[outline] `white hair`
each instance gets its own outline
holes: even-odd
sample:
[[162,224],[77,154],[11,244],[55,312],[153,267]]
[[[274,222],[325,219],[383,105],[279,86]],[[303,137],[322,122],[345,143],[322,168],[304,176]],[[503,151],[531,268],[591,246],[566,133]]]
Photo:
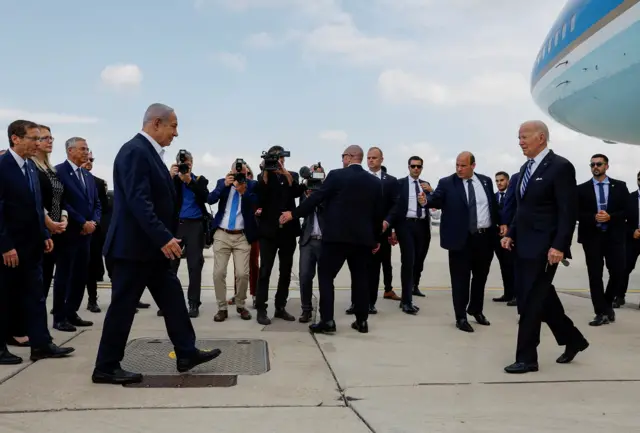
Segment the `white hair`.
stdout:
[[65,150],[67,150],[71,148],[74,148],[78,142],[82,141],[86,142],[86,139],[79,137],[71,137],[73,138],[69,138],[65,143]]
[[168,120],[171,115],[175,110],[167,105],[159,103],[152,103],[147,109],[144,116],[143,121],[143,126],[146,125],[156,119],[160,119],[164,121]]

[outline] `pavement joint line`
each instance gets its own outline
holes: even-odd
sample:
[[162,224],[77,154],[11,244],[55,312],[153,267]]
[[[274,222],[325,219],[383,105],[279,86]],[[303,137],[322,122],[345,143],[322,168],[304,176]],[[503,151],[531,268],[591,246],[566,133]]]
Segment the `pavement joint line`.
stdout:
[[[36,363],[38,361],[32,361],[27,358],[27,362],[23,366],[13,373],[3,378],[0,378],[0,386],[24,371],[28,368]],[[59,346],[61,347],[68,343],[86,331],[86,329],[80,329],[77,333],[73,335],[69,338],[63,341]]]

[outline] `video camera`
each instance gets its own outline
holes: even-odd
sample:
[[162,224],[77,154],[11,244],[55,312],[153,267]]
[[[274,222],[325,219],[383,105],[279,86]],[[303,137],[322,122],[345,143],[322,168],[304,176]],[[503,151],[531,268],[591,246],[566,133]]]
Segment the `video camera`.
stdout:
[[277,151],[267,152],[263,152],[261,156],[264,161],[264,171],[276,171],[280,168],[279,161],[280,157],[290,157],[290,151]]
[[[319,189],[322,183],[325,178],[325,173],[321,172],[313,171],[308,167],[305,166],[300,169],[299,173],[301,177],[306,180],[306,185],[309,190],[313,191]],[[315,169],[322,168],[321,163],[319,162],[315,165]]]
[[241,184],[246,182],[246,175],[243,171],[244,165],[245,163],[243,159],[239,158],[235,160],[235,169],[236,173],[234,173],[234,180]]
[[188,173],[189,169],[189,167],[186,163],[188,153],[186,150],[182,149],[180,151],[179,149],[178,160],[178,167],[179,173],[184,174]]

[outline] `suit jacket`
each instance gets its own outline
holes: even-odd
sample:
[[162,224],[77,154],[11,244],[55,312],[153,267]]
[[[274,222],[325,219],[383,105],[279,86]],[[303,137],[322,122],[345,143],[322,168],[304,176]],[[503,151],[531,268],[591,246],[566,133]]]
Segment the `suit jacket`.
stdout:
[[294,220],[310,215],[316,207],[322,203],[324,208],[325,229],[323,233],[323,242],[355,244],[374,248],[382,239],[382,224],[384,219],[383,200],[383,189],[381,180],[364,170],[362,166],[357,163],[346,168],[333,170],[329,173],[321,187],[302,202],[292,213]]
[[111,222],[106,238],[103,255],[116,259],[150,262],[168,260],[160,249],[174,237],[178,224],[178,216],[176,204],[176,191],[168,169],[151,143],[142,134],[138,134],[123,145],[115,158],[113,172],[114,203]]
[[70,239],[81,237],[82,226],[88,221],[94,221],[99,224],[101,220],[101,206],[94,177],[91,173],[84,169],[80,169],[82,175],[86,186],[86,191],[69,162],[65,160],[64,162],[56,166],[57,174],[65,189],[65,198],[64,209],[68,212],[69,222],[67,229],[64,233],[65,238]]
[[37,170],[33,162],[27,159],[27,165],[34,191],[30,190],[28,181],[12,154],[8,151],[0,157],[0,255],[13,249],[17,251],[20,264],[30,265],[37,264],[41,259],[44,252],[44,240],[51,238],[44,223],[45,219]]
[[384,219],[391,227],[398,204],[399,196],[399,186],[398,179],[391,175],[387,174],[386,170],[381,172],[381,178],[383,190],[383,210],[385,217]]
[[[626,214],[629,192],[625,182],[615,179],[609,178],[609,189],[606,212],[610,215],[610,219],[607,223],[607,231],[611,237],[611,241],[622,243],[624,242],[626,227]],[[595,216],[598,211],[597,201],[593,180],[592,178],[578,186],[578,243],[583,243],[600,231],[600,228],[596,226]]]
[[[305,245],[309,242],[312,233],[314,222],[315,224],[314,211],[305,217],[301,229],[302,233],[299,239],[300,247]],[[321,233],[323,233],[326,226],[325,218],[324,213],[324,206],[322,203],[315,208],[315,214],[317,214],[317,218]],[[300,199],[301,204],[305,201],[306,197],[303,195]]]
[[[258,200],[256,193],[256,189],[258,182],[254,180],[247,180],[247,188],[242,197],[241,204],[241,212],[244,222],[244,233],[249,245],[258,239],[258,229],[255,214],[255,209]],[[215,231],[218,228],[225,214],[227,203],[231,190],[231,186],[224,186],[225,179],[223,178],[218,180],[215,188],[208,196],[208,203],[212,205],[218,203],[218,208],[213,221],[213,227]]]
[[[391,225],[395,226],[401,223],[406,217],[408,211],[409,201],[409,181],[408,176],[397,180],[396,183],[396,190],[397,198],[396,203],[391,212],[392,214],[391,218],[392,222]],[[426,221],[430,223],[431,216],[428,207],[424,206],[422,211]],[[418,183],[429,183],[421,179],[418,179]],[[420,191],[423,190],[419,184]]]
[[572,163],[550,150],[531,175],[523,197],[520,193],[521,184],[526,168],[527,162],[521,168],[515,194],[517,205],[516,214],[509,229],[507,236],[514,240],[518,256],[525,259],[541,259],[546,257],[550,248],[556,249],[563,252],[566,258],[572,258],[570,249],[577,216],[577,202],[575,169]]
[[258,202],[258,208],[262,209],[261,215],[258,219],[258,230],[260,238],[267,238],[274,239],[278,236],[289,236],[296,237],[300,235],[300,222],[297,220],[292,221],[280,228],[279,220],[282,212],[294,210],[296,206],[295,199],[300,197],[307,188],[299,184],[299,175],[293,172],[289,172],[293,178],[293,182],[290,186],[284,176],[280,176],[280,180],[274,172],[268,172],[268,181],[266,184],[263,179],[263,173],[259,173],[256,191]]
[[203,215],[208,212],[205,205],[209,197],[208,185],[209,181],[203,176],[198,176],[188,184],[185,184],[178,176],[174,176],[173,180],[176,191],[176,204],[178,213],[179,215],[183,202],[183,184],[194,193],[196,203],[197,203]]
[[108,199],[107,194],[108,190],[106,182],[102,179],[94,176],[94,180],[96,185],[98,199],[100,203],[101,215],[101,221],[103,221],[105,214],[111,213],[111,206]]
[[519,173],[514,173],[510,178],[509,184],[505,195],[503,203],[500,210],[500,223],[505,225],[510,226],[515,215],[517,202],[515,194],[519,179]]
[[639,206],[638,189],[628,195],[627,199],[626,218],[626,235],[627,239],[636,242],[640,241],[633,239],[633,235],[636,229],[640,228],[640,217]]
[[[443,249],[458,251],[465,248],[469,234],[469,212],[467,195],[463,180],[454,174],[441,179],[433,192],[427,195],[427,206],[442,210],[440,229],[440,244]],[[497,201],[494,193],[492,180],[488,177],[479,173],[475,173],[483,187],[488,200],[491,223],[490,230],[496,230],[500,220]]]

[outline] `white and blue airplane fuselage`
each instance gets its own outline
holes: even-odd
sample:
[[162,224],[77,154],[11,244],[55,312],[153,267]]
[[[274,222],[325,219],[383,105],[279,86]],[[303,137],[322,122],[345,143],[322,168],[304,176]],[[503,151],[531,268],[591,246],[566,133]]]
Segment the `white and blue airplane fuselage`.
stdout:
[[569,0],[547,36],[534,64],[531,77],[531,93],[537,105],[559,123],[575,131],[604,140],[640,145],[640,0]]

